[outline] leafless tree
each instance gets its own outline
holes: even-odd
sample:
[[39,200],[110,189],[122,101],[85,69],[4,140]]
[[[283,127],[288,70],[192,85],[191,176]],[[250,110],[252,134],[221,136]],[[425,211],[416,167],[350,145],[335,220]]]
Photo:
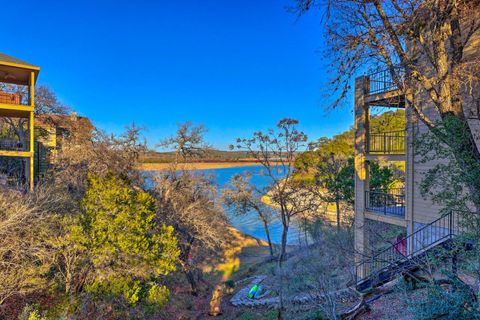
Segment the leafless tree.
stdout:
[[244,139],[237,139],[236,145],[232,145],[231,149],[235,149],[245,150],[263,166],[265,175],[269,178],[268,196],[280,217],[283,227],[281,243],[281,251],[279,257],[279,265],[283,262],[285,258],[287,242],[287,237],[291,220],[295,216],[305,212],[312,212],[320,205],[311,195],[316,188],[309,188],[298,183],[294,178],[294,167],[293,165],[296,155],[308,147],[307,141],[307,137],[303,132],[296,130],[297,120],[285,118],[279,121],[277,125],[277,130],[270,129],[267,133],[259,132],[255,132],[252,138]]
[[158,147],[166,149],[173,149],[175,153],[175,158],[174,162],[176,166],[180,161],[185,162],[188,160],[193,160],[206,154],[210,147],[204,140],[204,135],[208,130],[202,125],[195,126],[190,122],[185,122],[183,123],[179,123],[177,127],[177,131],[175,136],[164,139],[158,145]]
[[0,288],[0,305],[10,297],[31,292],[37,289],[46,287],[47,279],[46,274],[49,270],[53,260],[53,254],[51,248],[48,244],[48,240],[53,234],[51,228],[54,224],[55,214],[63,210],[65,198],[62,194],[55,192],[51,187],[38,188],[34,193],[23,194],[12,190],[1,190],[0,195],[0,280],[2,284]]
[[[353,257],[350,253],[353,249],[353,228],[346,226],[338,231],[322,218],[308,220],[312,244],[292,253],[292,255],[284,264],[285,276],[288,286],[285,290],[285,303],[288,308],[293,310],[298,308],[298,300],[308,301],[309,306],[314,306],[321,314],[321,319],[339,319],[340,307],[340,300],[356,295],[346,287],[353,278],[352,269]],[[277,285],[281,281],[275,281]]]
[[159,219],[173,226],[181,253],[179,258],[181,267],[190,285],[192,294],[196,295],[198,291],[198,284],[194,272],[199,263],[208,261],[208,257],[213,257],[217,254],[228,239],[225,233],[227,222],[221,207],[214,202],[215,186],[211,177],[186,171],[180,172],[167,172],[157,174],[154,178],[155,184],[155,195],[158,200],[159,214]]
[[273,257],[274,252],[269,230],[269,224],[271,219],[274,214],[274,209],[266,205],[262,202],[262,198],[266,192],[265,190],[259,190],[251,181],[251,173],[247,172],[242,175],[238,174],[233,176],[230,182],[223,190],[223,202],[229,207],[234,209],[237,214],[243,215],[247,213],[251,210],[254,210],[261,221],[262,221],[267,239],[271,256]]
[[107,134],[99,130],[84,132],[82,130],[73,132],[62,144],[62,148],[58,152],[56,163],[50,171],[49,176],[57,185],[61,185],[69,188],[70,192],[76,192],[78,197],[82,197],[86,182],[87,173],[95,173],[101,176],[111,172],[123,177],[127,177],[132,183],[138,187],[143,187],[143,177],[138,169],[138,163],[139,155],[146,150],[146,142],[142,135],[142,128],[132,124],[121,135]]
[[41,85],[36,87],[35,92],[35,113],[38,115],[43,115],[56,114],[65,115],[71,112],[71,108],[60,101],[55,93],[52,89],[45,85]]
[[153,179],[155,184],[154,191],[158,200],[159,214],[159,219],[164,219],[166,223],[174,227],[181,252],[179,257],[182,270],[185,274],[190,285],[192,294],[196,295],[198,290],[198,284],[194,274],[195,266],[207,256],[215,255],[228,239],[225,233],[227,226],[227,220],[221,207],[215,202],[216,192],[216,187],[212,176],[192,172],[185,169],[179,161],[186,162],[203,154],[208,146],[204,139],[204,134],[207,130],[202,126],[194,126],[189,122],[179,124],[176,135],[161,142],[159,146],[167,148],[172,148],[175,153],[175,161],[169,169],[156,174]]
[[231,149],[245,150],[262,165],[266,176],[269,180],[269,191],[268,196],[277,213],[282,224],[282,232],[280,253],[278,259],[278,268],[280,275],[280,299],[279,318],[283,318],[284,300],[283,294],[284,282],[284,272],[282,266],[286,258],[287,238],[292,218],[308,212],[316,212],[321,203],[313,194],[317,193],[317,188],[305,186],[298,182],[294,177],[294,162],[296,157],[299,152],[303,151],[308,147],[306,134],[300,131],[296,128],[298,121],[293,119],[285,118],[278,122],[276,130],[270,129],[266,134],[260,131],[254,133],[252,138],[242,139],[237,139],[236,145],[232,145]]

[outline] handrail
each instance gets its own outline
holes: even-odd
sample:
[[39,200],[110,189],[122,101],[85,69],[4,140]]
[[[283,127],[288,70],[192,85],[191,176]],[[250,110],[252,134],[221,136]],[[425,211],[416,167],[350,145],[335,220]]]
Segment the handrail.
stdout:
[[[458,216],[455,211],[451,211],[428,224],[423,226],[404,238],[395,241],[395,243],[378,252],[366,261],[364,260],[356,265],[355,279],[357,284],[363,279],[358,280],[360,268],[367,268],[365,278],[374,274],[388,267],[398,263],[412,258],[441,243],[452,238],[460,232]],[[371,268],[372,266],[374,270],[367,270]],[[425,239],[427,242],[425,245]]]
[[404,217],[405,213],[405,188],[399,188],[397,189],[392,189],[388,191],[378,190],[369,190],[365,191],[365,209],[385,215],[391,215],[395,216]]
[[390,133],[395,133],[400,132],[404,133],[405,132],[404,128],[403,130],[393,130],[385,132],[380,131],[376,132],[371,132],[374,134]]
[[0,138],[0,150],[17,151],[21,151],[25,150],[26,152],[26,144],[14,139],[10,139]]
[[375,189],[371,189],[370,192],[375,193],[383,193],[397,195],[405,195],[405,187],[398,187],[398,188],[380,189],[381,188]]
[[[383,93],[399,89],[397,85],[393,79],[391,73],[389,69],[384,69],[368,74],[368,76],[370,85],[369,94],[376,94]],[[404,69],[399,66],[394,67],[396,75],[400,78],[402,82],[405,75]]]
[[382,132],[372,132],[367,134],[367,153],[393,154],[405,154],[405,130],[396,130],[398,131]]

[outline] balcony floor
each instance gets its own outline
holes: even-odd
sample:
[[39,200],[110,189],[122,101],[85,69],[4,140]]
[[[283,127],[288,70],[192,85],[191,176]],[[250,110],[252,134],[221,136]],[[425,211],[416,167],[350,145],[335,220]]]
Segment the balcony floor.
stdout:
[[373,213],[382,215],[391,216],[399,218],[404,218],[405,216],[405,207],[403,206],[389,206],[385,207],[369,207],[365,209]]
[[375,154],[367,153],[366,156],[366,160],[371,161],[406,161],[406,155],[404,154]]
[[366,96],[366,103],[372,106],[390,107],[397,108],[405,108],[405,101],[404,96],[400,90],[393,89],[395,90],[391,90],[382,92],[372,93]]

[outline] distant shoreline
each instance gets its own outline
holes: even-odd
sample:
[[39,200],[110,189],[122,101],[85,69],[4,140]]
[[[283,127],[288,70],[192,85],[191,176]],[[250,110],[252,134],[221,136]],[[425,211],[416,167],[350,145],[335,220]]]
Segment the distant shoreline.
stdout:
[[[239,161],[235,162],[202,162],[182,163],[178,165],[179,169],[188,170],[197,170],[214,169],[227,168],[238,167],[255,166],[259,166],[263,165],[259,162],[249,161],[243,161],[245,162]],[[139,169],[145,171],[156,171],[168,169],[173,164],[169,163],[139,163]]]

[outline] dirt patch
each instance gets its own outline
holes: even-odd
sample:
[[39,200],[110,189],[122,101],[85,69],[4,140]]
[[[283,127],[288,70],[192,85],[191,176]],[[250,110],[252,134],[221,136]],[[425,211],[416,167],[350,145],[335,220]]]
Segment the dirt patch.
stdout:
[[373,301],[367,302],[371,310],[357,319],[361,320],[410,320],[414,318],[406,303],[407,299],[415,299],[415,296],[422,295],[422,290],[416,290],[405,293],[403,292],[393,292],[379,296]]

